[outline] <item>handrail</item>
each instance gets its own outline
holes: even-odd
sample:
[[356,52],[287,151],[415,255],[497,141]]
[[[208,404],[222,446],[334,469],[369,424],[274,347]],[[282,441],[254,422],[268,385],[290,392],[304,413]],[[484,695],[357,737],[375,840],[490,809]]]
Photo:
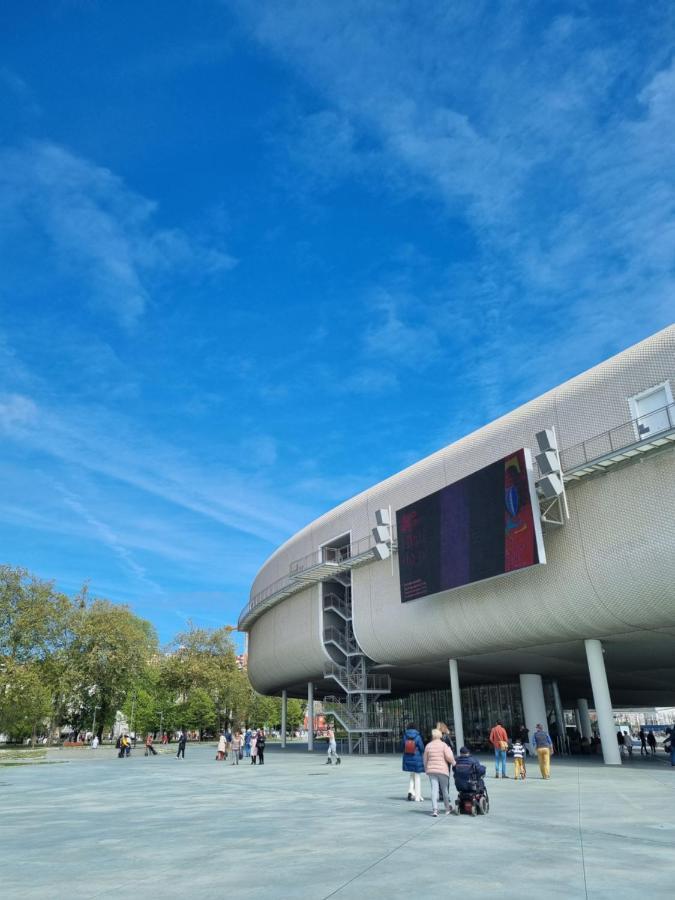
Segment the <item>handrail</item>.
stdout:
[[[593,460],[599,459],[608,454],[617,452],[675,428],[675,403],[671,403],[654,411],[630,420],[592,437],[562,450],[560,456],[563,473],[587,464],[592,464]],[[665,427],[658,427],[658,416],[665,413]],[[652,429],[656,424],[656,430]]]

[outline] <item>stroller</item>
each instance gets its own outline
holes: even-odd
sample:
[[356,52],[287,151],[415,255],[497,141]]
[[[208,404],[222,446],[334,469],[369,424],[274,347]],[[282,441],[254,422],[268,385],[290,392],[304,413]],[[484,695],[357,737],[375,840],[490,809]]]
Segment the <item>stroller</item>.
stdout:
[[458,793],[456,804],[457,812],[475,816],[479,814],[484,815],[488,814],[490,806],[488,791],[483,778],[485,767],[470,757],[460,757],[457,761],[454,771],[454,780]]

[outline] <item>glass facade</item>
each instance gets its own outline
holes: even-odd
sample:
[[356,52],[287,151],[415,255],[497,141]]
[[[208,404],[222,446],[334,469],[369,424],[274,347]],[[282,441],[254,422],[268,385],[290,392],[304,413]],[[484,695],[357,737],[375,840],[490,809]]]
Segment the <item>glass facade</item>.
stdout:
[[[510,735],[523,721],[523,714],[520,687],[518,683],[467,686],[461,689],[464,734],[465,740],[473,750],[478,750],[486,747],[489,733],[496,720],[501,719]],[[450,689],[413,693],[404,698],[390,699],[374,703],[371,708],[371,727],[387,729],[394,734],[401,734],[408,722],[415,722],[426,738],[437,721],[445,721],[454,737],[453,715]]]

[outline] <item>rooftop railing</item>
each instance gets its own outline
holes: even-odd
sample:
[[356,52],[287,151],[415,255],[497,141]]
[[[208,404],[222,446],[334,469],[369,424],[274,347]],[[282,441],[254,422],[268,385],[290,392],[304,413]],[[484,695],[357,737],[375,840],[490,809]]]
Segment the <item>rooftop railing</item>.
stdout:
[[562,450],[560,456],[563,473],[576,469],[611,454],[657,439],[661,435],[675,428],[675,402],[637,418],[630,420],[622,424]]

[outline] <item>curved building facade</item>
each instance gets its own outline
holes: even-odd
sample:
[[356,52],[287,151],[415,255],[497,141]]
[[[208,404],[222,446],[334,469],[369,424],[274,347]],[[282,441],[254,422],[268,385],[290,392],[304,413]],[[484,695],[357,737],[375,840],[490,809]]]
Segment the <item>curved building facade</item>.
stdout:
[[[675,326],[671,326],[334,508],[297,533],[269,558],[257,575],[238,626],[248,632],[249,676],[262,693],[277,693],[328,698],[326,705],[355,736],[387,729],[377,717],[389,699],[452,687],[452,713],[458,739],[463,738],[462,697],[471,686],[517,685],[523,705],[518,712],[530,728],[544,715],[563,724],[563,708],[575,709],[581,732],[590,737],[588,710],[594,708],[607,762],[619,759],[609,748],[611,701],[620,706],[675,705],[675,439]],[[529,481],[533,512],[547,562],[486,579],[402,601],[401,552],[406,542],[395,526],[403,513],[451,485],[457,485],[525,447],[535,460]],[[468,536],[455,530],[438,552],[452,555],[452,565],[463,566],[456,540],[473,541],[481,554],[482,534]],[[544,452],[552,433],[558,445],[552,456]],[[565,487],[555,494],[556,473]]]

